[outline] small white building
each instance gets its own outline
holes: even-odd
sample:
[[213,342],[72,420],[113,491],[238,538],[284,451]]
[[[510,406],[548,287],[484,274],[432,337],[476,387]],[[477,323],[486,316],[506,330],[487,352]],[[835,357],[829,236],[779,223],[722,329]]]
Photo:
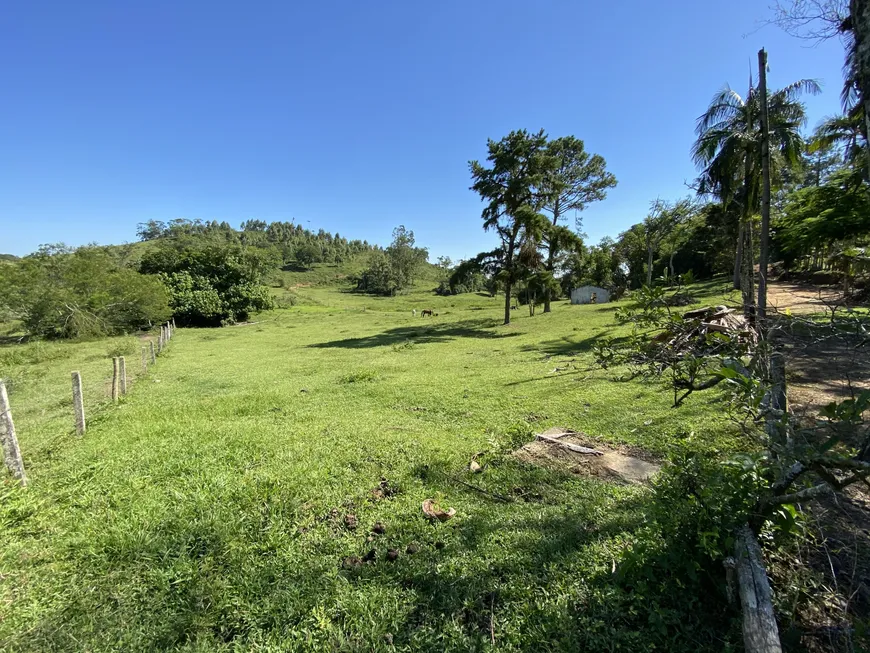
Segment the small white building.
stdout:
[[610,292],[604,288],[588,285],[573,289],[571,292],[571,304],[605,303],[610,301]]

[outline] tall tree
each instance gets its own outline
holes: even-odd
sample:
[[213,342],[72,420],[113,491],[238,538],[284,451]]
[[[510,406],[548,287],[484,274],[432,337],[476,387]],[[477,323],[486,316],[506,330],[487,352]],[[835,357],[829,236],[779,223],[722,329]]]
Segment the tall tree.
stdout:
[[533,135],[525,130],[516,130],[498,141],[488,140],[488,167],[476,161],[470,161],[469,166],[473,181],[471,189],[478,193],[486,204],[482,212],[485,231],[495,231],[500,241],[500,269],[497,275],[505,290],[504,324],[510,324],[511,293],[514,285],[520,278],[522,271],[517,259],[522,236],[534,232],[535,228],[525,231],[526,227],[539,224],[543,217],[539,212],[548,197],[541,187],[558,163],[548,150],[547,136],[543,129]]
[[[566,233],[559,223],[570,211],[582,212],[589,203],[604,200],[608,189],[618,185],[615,176],[606,170],[606,160],[598,154],[591,155],[587,152],[583,141],[573,136],[553,139],[548,145],[548,153],[556,159],[556,165],[545,178],[542,189],[545,199],[543,209],[551,215],[551,228],[545,238],[547,252],[544,267],[552,278],[560,253],[577,245],[577,237],[572,238],[570,230]],[[544,312],[551,312],[551,292],[546,285],[544,289]],[[578,215],[577,228],[581,227],[582,222]]]
[[[706,112],[698,118],[696,129],[697,139],[692,148],[693,160],[702,169],[698,193],[714,195],[726,206],[733,201],[740,206],[740,226],[735,249],[734,288],[742,288],[740,277],[743,250],[750,256],[752,251],[751,228],[751,217],[759,212],[762,180],[762,139],[760,98],[750,78],[750,90],[745,99],[728,86],[714,96]],[[801,80],[768,94],[768,111],[770,150],[777,165],[798,166],[805,146],[800,131],[806,120],[804,105],[797,99],[802,92],[819,93],[821,87],[813,80]]]
[[414,281],[420,266],[428,260],[428,249],[416,247],[415,237],[413,231],[407,229],[403,224],[393,230],[393,240],[386,250],[386,254],[388,258],[399,289],[403,289],[412,285]]

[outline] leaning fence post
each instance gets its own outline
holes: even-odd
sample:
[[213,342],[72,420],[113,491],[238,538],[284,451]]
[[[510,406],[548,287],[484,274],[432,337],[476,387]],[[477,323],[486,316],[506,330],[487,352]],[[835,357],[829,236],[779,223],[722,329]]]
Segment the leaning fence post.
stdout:
[[0,438],[4,454],[5,463],[10,472],[23,486],[27,485],[26,476],[13,421],[6,388],[4,382],[0,379]]
[[113,359],[113,369],[112,388],[111,392],[113,401],[117,402],[119,398],[119,360],[116,356]]
[[120,390],[120,395],[127,395],[127,383],[126,364],[125,357],[121,356],[119,359]]
[[76,431],[78,435],[83,435],[86,430],[85,413],[84,411],[82,385],[80,371],[72,371],[72,390],[74,409],[75,413]]
[[141,356],[142,368],[143,374],[147,372],[147,348],[143,346],[141,349]]
[[152,365],[156,363],[156,355],[154,342],[153,340],[149,340],[150,353],[150,357]]

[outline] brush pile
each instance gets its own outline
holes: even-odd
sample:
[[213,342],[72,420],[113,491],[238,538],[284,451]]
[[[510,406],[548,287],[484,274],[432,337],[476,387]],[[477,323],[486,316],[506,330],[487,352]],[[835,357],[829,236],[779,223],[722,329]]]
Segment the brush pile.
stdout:
[[664,343],[674,352],[683,351],[696,348],[699,340],[706,341],[709,334],[719,333],[744,340],[748,344],[755,343],[755,333],[743,315],[736,313],[735,309],[720,305],[715,307],[707,307],[686,312],[682,317],[682,322],[673,323],[661,333],[653,338],[653,342],[660,344]]

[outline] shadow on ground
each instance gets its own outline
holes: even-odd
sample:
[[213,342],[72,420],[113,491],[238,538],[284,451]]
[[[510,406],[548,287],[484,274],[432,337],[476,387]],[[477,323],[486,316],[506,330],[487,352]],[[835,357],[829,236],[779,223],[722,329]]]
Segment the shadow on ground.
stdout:
[[508,332],[500,333],[492,329],[499,325],[499,321],[492,319],[478,319],[459,322],[441,323],[433,322],[418,325],[398,327],[368,336],[315,343],[307,346],[313,348],[339,348],[358,349],[392,345],[410,341],[421,344],[445,342],[459,338],[498,339],[522,335],[518,332]]
[[[592,350],[595,345],[598,341],[612,333],[613,329],[604,329],[591,336],[580,340],[576,340],[569,336],[565,336],[555,340],[546,341],[524,347],[522,351],[533,352],[539,352],[546,355],[553,356],[571,356],[586,353]],[[617,343],[625,338],[615,339]]]

